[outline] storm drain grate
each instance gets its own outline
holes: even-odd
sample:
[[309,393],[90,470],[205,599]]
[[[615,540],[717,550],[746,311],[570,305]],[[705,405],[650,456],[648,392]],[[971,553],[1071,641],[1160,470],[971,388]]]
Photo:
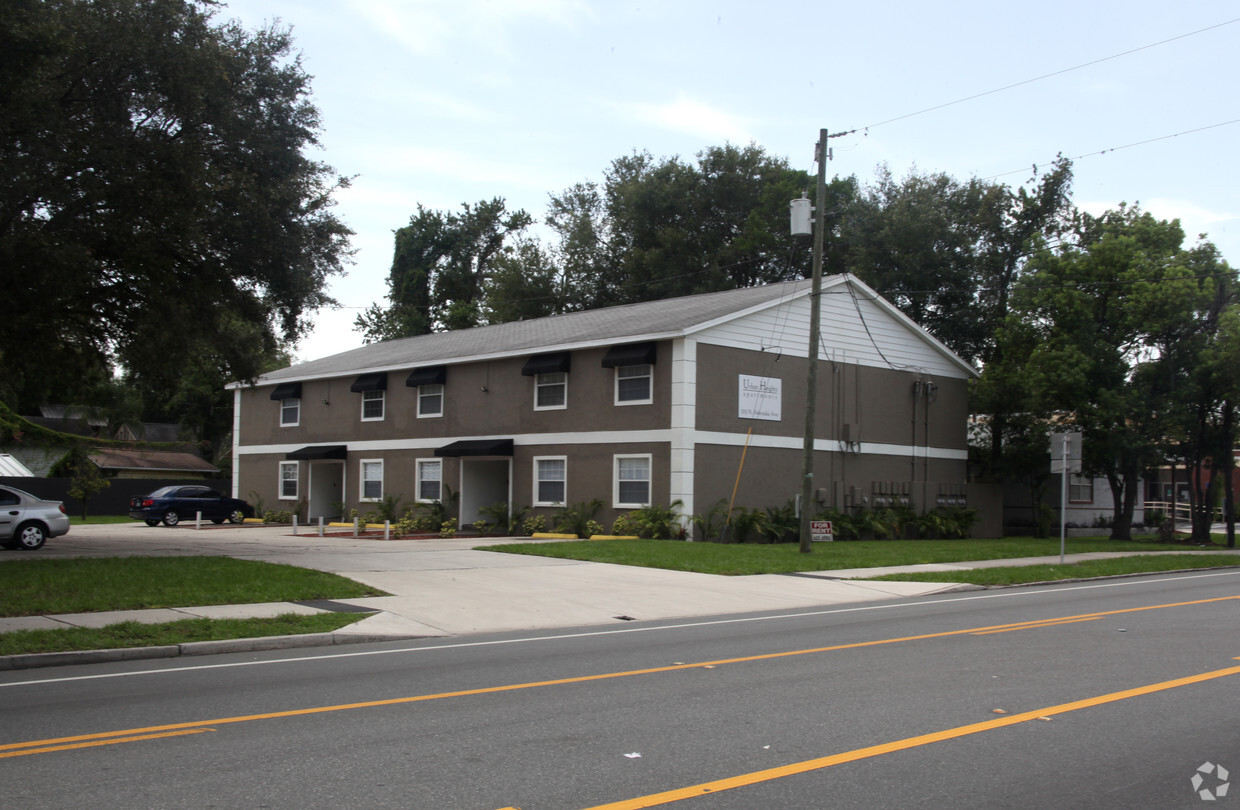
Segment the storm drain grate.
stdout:
[[623,615],[612,617],[618,620],[625,621],[637,621],[634,617]]

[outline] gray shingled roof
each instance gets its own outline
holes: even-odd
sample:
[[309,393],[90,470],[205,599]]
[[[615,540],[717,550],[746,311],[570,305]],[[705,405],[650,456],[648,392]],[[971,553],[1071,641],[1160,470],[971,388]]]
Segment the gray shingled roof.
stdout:
[[579,348],[615,342],[657,339],[681,336],[704,324],[803,293],[809,289],[811,281],[804,280],[606,308],[387,341],[366,346],[265,374],[258,380],[259,384],[334,376],[370,370],[389,370],[563,349]]

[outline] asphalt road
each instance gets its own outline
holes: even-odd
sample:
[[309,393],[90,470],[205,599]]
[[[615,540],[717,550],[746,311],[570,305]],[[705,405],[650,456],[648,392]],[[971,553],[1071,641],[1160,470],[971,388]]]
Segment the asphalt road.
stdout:
[[765,808],[1240,807],[1240,786],[1228,796],[1232,770],[1240,782],[1240,572],[1230,570],[944,596],[801,611],[365,646],[0,673],[0,781],[5,806],[17,808],[523,808]]

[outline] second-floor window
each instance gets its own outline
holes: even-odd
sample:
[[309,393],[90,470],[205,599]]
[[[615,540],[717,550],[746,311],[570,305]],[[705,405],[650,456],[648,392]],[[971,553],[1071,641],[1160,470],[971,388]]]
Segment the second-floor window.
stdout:
[[619,366],[615,368],[616,378],[616,404],[644,404],[652,402],[652,374],[653,366],[646,364]]
[[553,372],[555,373],[539,374],[535,376],[535,410],[561,409],[566,408],[567,398],[567,372]]
[[300,408],[300,398],[281,399],[281,426],[295,426],[299,425]]
[[418,387],[418,417],[431,417],[443,415],[444,391],[444,384],[426,384]]
[[362,408],[361,417],[363,421],[379,421],[384,419],[385,405],[385,390],[374,390],[362,392]]

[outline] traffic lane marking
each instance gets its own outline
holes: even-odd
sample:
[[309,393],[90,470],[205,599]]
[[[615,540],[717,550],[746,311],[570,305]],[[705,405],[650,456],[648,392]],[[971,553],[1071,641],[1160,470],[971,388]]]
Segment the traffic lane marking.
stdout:
[[1090,698],[899,740],[820,758],[790,764],[636,798],[590,807],[585,810],[639,810],[748,786],[873,757],[1036,720],[1238,674],[1240,670],[1238,666],[1134,688]]
[[95,740],[104,745],[131,741],[139,735],[158,735],[167,732],[264,720],[287,718],[361,709],[401,705],[434,700],[491,694],[536,688],[589,682],[791,657],[965,635],[973,635],[1043,626],[1049,623],[1069,623],[1138,612],[1240,600],[1240,596],[1228,596],[1062,617],[1058,619],[1029,621],[819,647],[692,663],[680,663],[656,667],[437,693],[255,714],[81,735],[0,745],[0,758],[21,755],[30,749],[57,750],[56,746],[85,747],[72,745]]

